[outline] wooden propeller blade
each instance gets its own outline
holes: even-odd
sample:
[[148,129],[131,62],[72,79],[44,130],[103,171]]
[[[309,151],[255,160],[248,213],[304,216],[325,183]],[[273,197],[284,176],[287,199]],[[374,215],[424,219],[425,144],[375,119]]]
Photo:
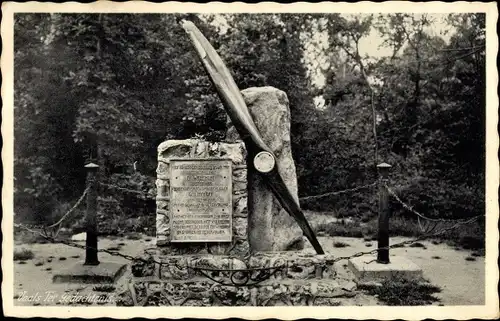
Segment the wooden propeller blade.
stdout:
[[[259,132],[250,114],[239,89],[229,71],[220,57],[212,46],[196,26],[191,21],[183,21],[183,27],[189,35],[198,55],[202,62],[213,83],[232,122],[246,146],[249,157],[253,159],[259,152],[266,151],[276,159],[274,155],[261,137]],[[296,200],[292,196],[279,172],[276,164],[273,169],[267,173],[260,173],[265,179],[265,180],[283,208],[294,218],[318,254],[324,254],[323,250]]]

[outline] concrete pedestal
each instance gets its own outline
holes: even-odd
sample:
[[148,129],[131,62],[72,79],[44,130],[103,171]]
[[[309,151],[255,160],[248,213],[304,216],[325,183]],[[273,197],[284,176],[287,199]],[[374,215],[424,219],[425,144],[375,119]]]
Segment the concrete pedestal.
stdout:
[[362,256],[348,260],[348,266],[355,276],[358,281],[362,282],[381,281],[384,279],[398,277],[408,279],[418,279],[423,276],[422,269],[416,264],[404,257],[390,256],[390,263],[386,264],[376,263],[376,256]]
[[127,265],[113,262],[102,262],[98,265],[83,265],[83,262],[80,262],[72,266],[71,266],[64,270],[56,273],[53,277],[53,283],[96,283],[101,284],[106,283],[111,284],[118,280],[126,270],[126,266]]

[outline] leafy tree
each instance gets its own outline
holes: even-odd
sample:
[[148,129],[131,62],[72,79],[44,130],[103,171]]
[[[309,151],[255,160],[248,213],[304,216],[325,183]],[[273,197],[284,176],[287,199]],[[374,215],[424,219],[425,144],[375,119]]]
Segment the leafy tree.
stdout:
[[[373,15],[306,14],[166,14],[67,14],[20,13],[15,15],[15,162],[16,214],[23,220],[53,221],[51,214],[60,212],[81,195],[85,182],[84,164],[90,160],[100,164],[100,182],[140,192],[136,194],[101,188],[102,219],[110,216],[109,227],[122,221],[119,217],[152,215],[154,200],[144,195],[153,195],[157,145],[164,140],[201,135],[210,140],[220,140],[224,137],[226,116],[215,92],[178,21],[185,18],[195,22],[227,63],[240,89],[256,86],[273,86],[286,92],[290,101],[292,145],[298,175],[300,196],[319,194],[371,183],[376,179],[375,163],[385,161],[394,165],[391,177],[401,196],[421,211],[440,217],[463,217],[484,213],[485,14],[452,14],[446,20],[450,30],[446,38],[431,34],[428,29],[435,24],[434,16],[401,14]],[[375,211],[376,199],[374,191],[368,189],[345,196],[329,197],[303,203],[303,207],[336,211],[344,215],[359,215]],[[394,52],[389,57],[368,57],[360,51],[361,40],[377,33]],[[326,80],[324,86],[316,83],[321,76]],[[395,202],[393,210],[404,212]],[[315,104],[322,98],[324,105]]]

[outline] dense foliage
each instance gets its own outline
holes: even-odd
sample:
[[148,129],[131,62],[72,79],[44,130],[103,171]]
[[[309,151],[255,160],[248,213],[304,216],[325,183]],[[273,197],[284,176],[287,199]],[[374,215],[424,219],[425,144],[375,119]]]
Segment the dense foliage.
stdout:
[[[448,35],[442,37],[428,31],[437,18],[402,14],[345,16],[341,15],[282,14],[174,15],[144,14],[22,14],[15,15],[15,209],[18,219],[49,223],[82,194],[85,182],[84,164],[91,160],[100,164],[100,181],[141,193],[101,190],[101,215],[118,221],[121,215],[136,217],[150,215],[153,225],[154,185],[157,145],[165,139],[200,135],[212,140],[223,139],[226,118],[217,96],[179,23],[182,18],[194,20],[227,63],[241,89],[253,86],[274,86],[288,93],[292,118],[292,139],[301,196],[314,195],[371,183],[377,178],[375,164],[383,161],[392,164],[391,183],[402,197],[418,210],[437,217],[466,217],[484,213],[485,95],[485,16],[481,14],[461,14],[447,16]],[[303,207],[319,210],[333,210],[344,216],[369,214],[376,211],[375,190],[369,189],[346,195],[327,197],[302,203]],[[392,50],[392,56],[368,57],[360,51],[360,41],[376,32]],[[313,80],[323,76],[326,83],[318,85]],[[403,214],[402,207],[394,202],[393,209]],[[317,97],[323,98],[324,104],[317,106]],[[317,42],[319,33],[327,44]]]

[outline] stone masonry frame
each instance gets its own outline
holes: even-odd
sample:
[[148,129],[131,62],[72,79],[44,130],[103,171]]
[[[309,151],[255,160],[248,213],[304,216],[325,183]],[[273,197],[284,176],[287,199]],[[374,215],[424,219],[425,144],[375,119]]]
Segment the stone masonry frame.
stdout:
[[[248,204],[246,153],[246,148],[242,141],[229,143],[221,142],[210,142],[199,139],[187,139],[185,140],[168,140],[158,145],[158,161],[156,187],[157,187],[156,210],[156,243],[164,254],[208,254],[246,256],[249,252],[248,235]],[[232,242],[198,242],[174,243],[170,242],[170,159],[209,159],[230,159],[232,163],[232,200],[233,204],[232,223]]]

